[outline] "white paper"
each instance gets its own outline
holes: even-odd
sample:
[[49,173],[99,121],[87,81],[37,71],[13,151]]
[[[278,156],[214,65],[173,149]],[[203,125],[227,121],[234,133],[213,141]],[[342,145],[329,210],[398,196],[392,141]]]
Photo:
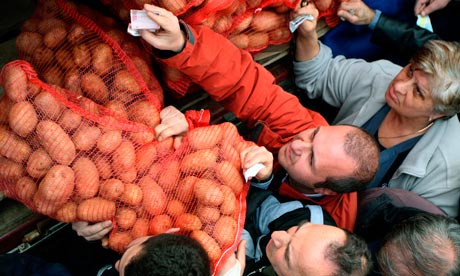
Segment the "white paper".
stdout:
[[160,27],[157,23],[148,17],[148,16],[145,10],[130,10],[131,28],[137,30],[143,29],[152,30],[158,30]]
[[314,17],[310,14],[304,14],[295,18],[289,22],[289,28],[292,34],[293,33],[294,33],[297,28],[306,20],[313,21],[314,19]]
[[246,183],[249,179],[250,178],[256,176],[259,171],[263,168],[264,168],[264,165],[262,163],[258,163],[250,167],[245,173],[244,171],[244,176]]

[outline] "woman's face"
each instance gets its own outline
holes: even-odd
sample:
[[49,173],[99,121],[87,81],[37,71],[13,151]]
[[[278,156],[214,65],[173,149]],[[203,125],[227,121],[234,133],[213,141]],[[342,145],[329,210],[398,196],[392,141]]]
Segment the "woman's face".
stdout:
[[401,116],[414,118],[415,117],[431,117],[434,103],[431,94],[430,84],[431,80],[429,76],[421,71],[413,68],[411,64],[407,64],[393,80],[386,91],[385,98],[388,105],[396,111]]

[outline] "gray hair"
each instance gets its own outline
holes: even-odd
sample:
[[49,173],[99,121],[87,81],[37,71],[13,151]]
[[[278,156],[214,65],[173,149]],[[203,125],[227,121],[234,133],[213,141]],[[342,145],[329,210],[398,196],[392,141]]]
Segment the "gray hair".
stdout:
[[460,43],[456,42],[450,42],[439,40],[429,40],[423,47],[419,49],[411,60],[411,62],[414,68],[422,71],[430,76],[432,81],[431,91],[434,104],[433,111],[439,114],[443,114],[450,117],[460,112]]
[[388,234],[382,247],[378,253],[377,260],[382,275],[389,276],[413,276],[417,275],[432,276],[449,276],[460,275],[460,225],[453,219],[441,215],[426,213],[422,213],[407,219],[400,223]]

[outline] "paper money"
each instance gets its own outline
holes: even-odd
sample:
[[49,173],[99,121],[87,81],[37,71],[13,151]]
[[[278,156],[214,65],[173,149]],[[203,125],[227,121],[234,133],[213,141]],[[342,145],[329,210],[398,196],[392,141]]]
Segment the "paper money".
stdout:
[[244,177],[246,182],[252,177],[256,176],[259,171],[263,168],[264,168],[264,165],[261,163],[257,163],[251,167],[245,172],[244,173]]
[[304,14],[295,18],[289,22],[289,28],[292,34],[305,20],[313,21],[314,19],[314,17],[310,14]]
[[160,28],[158,24],[148,17],[145,10],[130,10],[130,18],[131,22],[128,25],[127,32],[132,35],[135,36],[140,36],[139,30],[147,30],[153,32],[154,32]]
[[433,30],[430,18],[429,16],[424,16],[418,15],[417,18],[416,24],[420,27],[425,29],[431,32],[433,32]]
[[156,30],[160,28],[160,27],[156,22],[149,18],[145,10],[130,10],[130,14],[131,26],[132,29],[141,30],[139,29]]

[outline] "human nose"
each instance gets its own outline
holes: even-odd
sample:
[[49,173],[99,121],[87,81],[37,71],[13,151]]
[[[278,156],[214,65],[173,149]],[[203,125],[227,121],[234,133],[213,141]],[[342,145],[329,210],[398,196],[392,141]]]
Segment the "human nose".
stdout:
[[271,238],[275,247],[279,248],[288,243],[289,241],[290,235],[285,231],[275,231],[271,234]]
[[407,94],[412,88],[414,84],[414,82],[412,78],[408,78],[404,79],[401,79],[394,82],[394,84],[395,92],[400,94],[403,95]]
[[311,149],[312,148],[312,144],[310,142],[299,139],[297,139],[292,142],[292,149],[295,154],[300,155],[305,152]]

